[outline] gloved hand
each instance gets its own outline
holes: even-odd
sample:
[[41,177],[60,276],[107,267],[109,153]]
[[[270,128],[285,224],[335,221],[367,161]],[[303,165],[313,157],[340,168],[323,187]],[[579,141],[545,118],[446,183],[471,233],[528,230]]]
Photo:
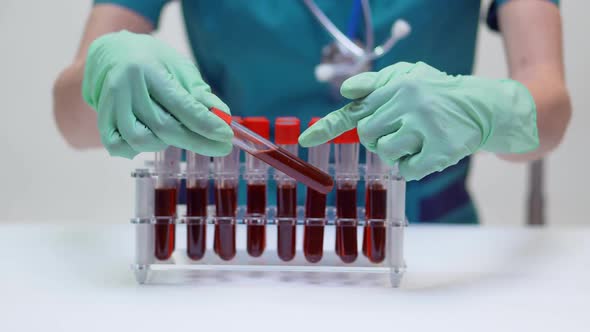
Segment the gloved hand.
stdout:
[[363,73],[346,80],[341,87],[341,95],[353,101],[342,108],[329,114],[301,134],[298,142],[305,147],[314,146],[328,141],[348,130],[357,127],[361,143],[369,150],[376,153],[390,166],[399,161],[400,174],[407,180],[416,180],[436,171],[441,171],[480,149],[498,153],[524,153],[536,149],[539,144],[536,120],[536,108],[532,97],[524,86],[514,80],[493,80],[469,76],[450,76],[423,63],[398,63],[380,71]]
[[123,31],[102,36],[91,44],[86,61],[82,92],[84,100],[98,112],[98,125],[102,143],[111,155],[132,158],[140,152],[159,151],[170,145],[211,156],[220,156],[228,154],[232,150],[231,140],[233,133],[231,129],[225,122],[209,111],[212,106],[229,113],[229,108],[211,92],[210,88],[203,80],[196,66],[188,59],[182,56],[171,47],[149,35],[142,35]]

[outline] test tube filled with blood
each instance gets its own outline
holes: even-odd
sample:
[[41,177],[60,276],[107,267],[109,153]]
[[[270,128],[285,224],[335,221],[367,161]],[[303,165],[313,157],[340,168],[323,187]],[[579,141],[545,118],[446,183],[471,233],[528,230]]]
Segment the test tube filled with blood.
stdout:
[[218,116],[228,124],[232,129],[234,133],[232,144],[236,146],[273,167],[309,187],[325,194],[332,190],[334,184],[332,178],[326,173],[313,166],[274,144],[267,139],[253,132],[236,121],[232,121],[231,116],[217,109],[211,108],[212,112]]
[[381,263],[385,259],[386,245],[387,192],[386,187],[386,177],[389,167],[382,161],[378,155],[367,150],[365,180],[366,187],[365,194],[365,218],[366,222],[363,231],[363,253],[372,263]]
[[[298,184],[294,179],[282,172],[276,170],[274,179],[275,178],[277,185],[277,193],[276,197],[277,211],[277,252],[280,259],[284,261],[290,261],[295,257],[296,249],[297,196],[296,189]],[[275,121],[275,143],[281,148],[296,156],[298,155],[298,137],[300,133],[300,121],[295,117],[278,117]]]
[[226,113],[212,107],[211,111],[227,123],[232,129],[234,133],[232,144],[238,147],[254,157],[259,159],[278,170],[311,188],[323,194],[327,194],[332,189],[334,184],[332,179],[328,174],[295,156],[286,150],[281,148],[235,121]]
[[336,196],[336,253],[344,263],[351,263],[355,261],[358,255],[357,234],[358,217],[357,214],[357,185],[359,178],[358,164],[359,162],[359,139],[356,129],[346,132],[334,139],[335,154]]
[[[319,262],[323,255],[324,231],[324,227],[326,219],[326,193],[322,193],[308,187],[306,192],[305,213],[305,219],[303,245],[304,256],[308,262],[315,263]],[[308,162],[324,172],[328,173],[330,148],[330,143],[325,143],[308,149]],[[321,118],[315,117],[310,121],[309,126],[311,126]]]
[[[217,157],[213,158],[213,162],[215,209],[216,213],[215,222],[214,247],[214,251],[222,260],[231,260],[236,254],[236,239],[235,235],[236,231],[235,225],[236,221],[237,200],[239,173],[239,160],[240,152],[238,148],[234,147],[229,155],[222,157]],[[242,120],[237,118],[234,121],[238,122]]]
[[[258,257],[262,255],[266,246],[266,197],[268,174],[268,164],[250,154],[246,155],[246,167],[244,177],[247,183],[247,215],[246,219],[247,227],[247,250],[249,254],[254,257]],[[244,120],[244,126],[253,132],[268,140],[270,136],[270,123],[268,119],[264,117],[246,117]]]
[[186,214],[187,234],[187,255],[194,260],[199,260],[204,256],[206,248],[207,206],[210,157],[197,154],[193,152],[187,151],[186,160],[187,164],[186,171],[186,204],[187,210]]
[[180,160],[182,151],[175,147],[169,147],[155,154],[155,171],[157,175],[154,199],[154,212],[156,221],[155,228],[155,257],[160,260],[166,260],[170,258],[174,251],[175,245],[175,232],[176,226],[175,221],[176,217],[177,199],[178,175],[180,172]]

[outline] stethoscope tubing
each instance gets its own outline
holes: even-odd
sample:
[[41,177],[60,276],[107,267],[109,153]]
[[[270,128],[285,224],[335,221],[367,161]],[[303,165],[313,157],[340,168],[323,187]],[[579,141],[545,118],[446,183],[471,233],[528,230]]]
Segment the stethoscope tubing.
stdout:
[[324,13],[316,4],[313,0],[303,0],[305,4],[315,17],[318,21],[326,30],[338,43],[339,47],[341,47],[345,50],[351,53],[360,58],[366,56],[366,50],[362,48],[355,44],[352,40],[342,33]]

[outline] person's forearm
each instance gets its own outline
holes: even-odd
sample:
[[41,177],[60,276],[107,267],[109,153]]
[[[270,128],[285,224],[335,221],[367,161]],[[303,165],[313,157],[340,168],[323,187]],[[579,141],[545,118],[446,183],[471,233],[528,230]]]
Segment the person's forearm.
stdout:
[[558,146],[563,138],[569,123],[571,116],[571,106],[569,96],[565,84],[561,78],[559,73],[554,73],[551,68],[544,68],[540,67],[533,70],[534,74],[518,73],[514,73],[512,78],[520,82],[526,86],[533,97],[537,108],[537,123],[540,143],[539,148],[532,152],[526,154],[510,155],[500,155],[501,158],[512,161],[530,161],[539,159],[543,157]]
[[83,76],[84,67],[83,63],[77,62],[68,67],[60,74],[55,82],[53,92],[53,103],[54,116],[58,129],[69,145],[78,149],[97,147],[101,145],[97,125],[97,118],[96,114],[84,101],[81,94],[81,84]]
[[54,116],[58,129],[69,145],[75,148],[82,149],[102,146],[97,126],[97,114],[84,101],[82,97],[82,85],[86,55],[90,44],[97,38],[108,33],[119,31],[124,29],[138,33],[149,33],[154,30],[152,24],[144,17],[126,8],[111,4],[100,4],[94,6],[88,19],[76,57],[72,64],[62,71],[56,80],[53,87],[53,106]]
[[513,0],[502,5],[499,10],[499,23],[506,49],[510,77],[524,84],[528,89],[535,101],[537,112],[537,123],[540,142],[539,148],[532,152],[520,155],[502,155],[501,158],[514,161],[530,161],[542,158],[559,145],[566,131],[571,115],[571,106],[565,82],[564,67],[562,49],[562,37],[561,18],[558,7],[549,1],[529,0]]

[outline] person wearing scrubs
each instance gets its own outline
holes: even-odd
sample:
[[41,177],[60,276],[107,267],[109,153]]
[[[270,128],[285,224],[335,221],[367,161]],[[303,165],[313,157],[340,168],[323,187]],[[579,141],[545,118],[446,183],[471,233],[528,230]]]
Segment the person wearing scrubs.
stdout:
[[[571,108],[564,77],[560,12],[557,0],[495,0],[487,10],[487,25],[503,35],[510,79],[489,79],[472,76],[481,5],[478,0],[371,0],[369,16],[358,18],[358,0],[332,0],[182,1],[181,6],[194,61],[183,56],[164,42],[149,35],[157,28],[165,0],[95,0],[75,59],[59,76],[54,85],[54,113],[59,130],[72,147],[82,149],[104,145],[112,156],[131,158],[142,152],[159,151],[170,145],[211,156],[223,156],[231,150],[232,130],[208,110],[213,107],[238,116],[298,116],[305,124],[314,116],[324,117],[298,138],[303,148],[321,144],[356,126],[363,147],[376,153],[389,164],[399,163],[400,174],[408,180],[406,213],[411,222],[477,223],[477,214],[466,187],[471,154],[481,150],[491,152],[508,161],[526,162],[544,157],[559,145],[569,123]],[[326,47],[335,44],[335,39],[321,23],[313,7],[359,45],[368,43],[365,32],[371,28],[375,44],[391,36],[392,24],[402,18],[411,28],[411,33],[388,52],[366,63],[367,67],[338,86],[317,79],[316,67],[325,60]]]

